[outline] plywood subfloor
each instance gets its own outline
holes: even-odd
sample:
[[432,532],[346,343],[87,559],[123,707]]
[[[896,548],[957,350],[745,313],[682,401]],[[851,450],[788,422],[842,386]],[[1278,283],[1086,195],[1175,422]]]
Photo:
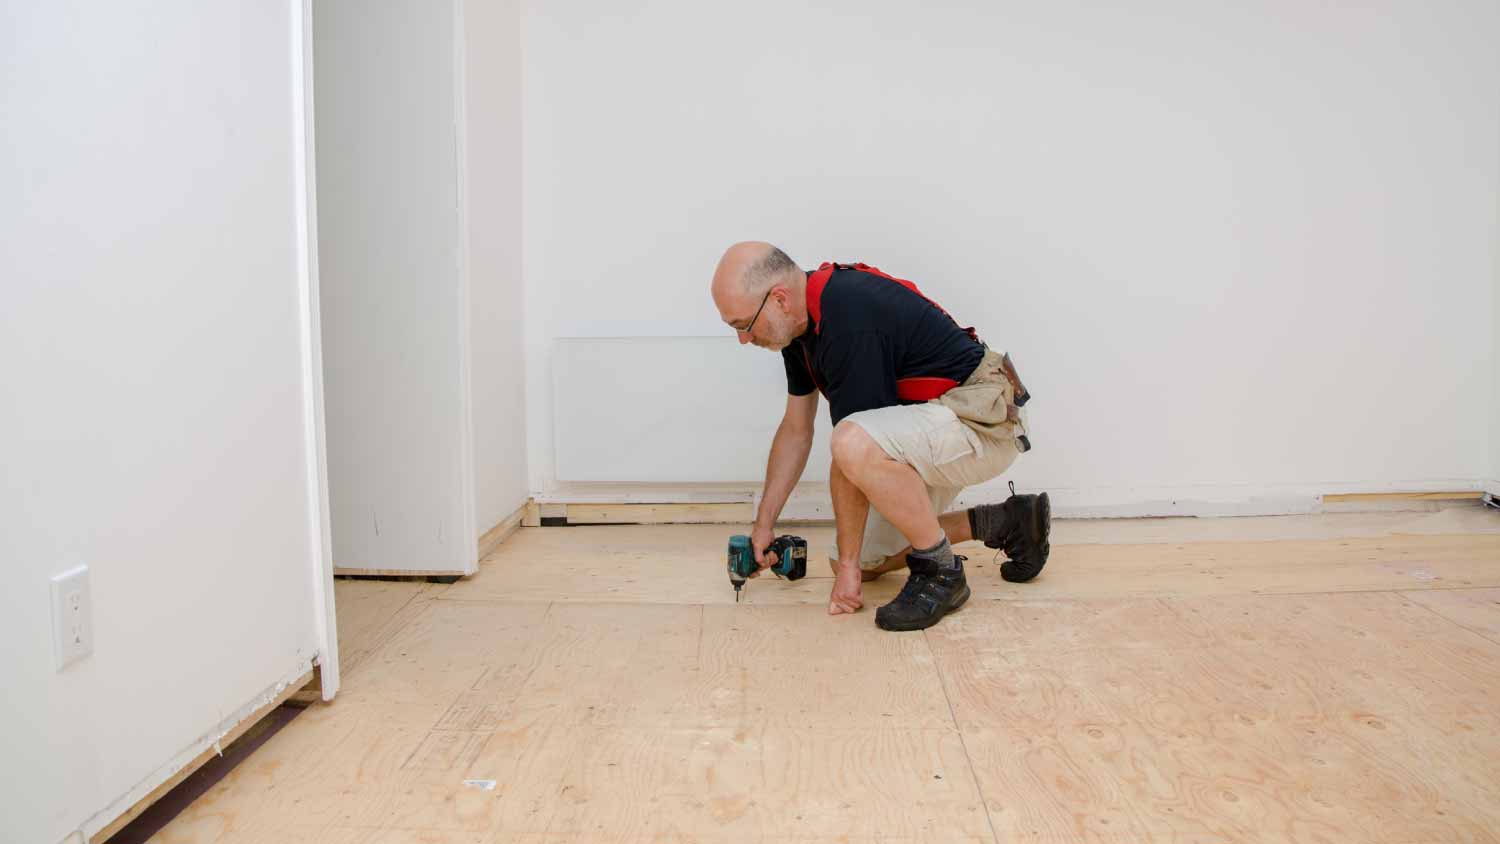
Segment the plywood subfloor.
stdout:
[[[752,581],[738,606],[722,572],[724,526],[525,528],[482,564],[480,575],[450,586],[342,581],[337,584],[345,682],[337,702],[308,709],[159,835],[161,843],[330,842],[337,844],[644,841],[1238,842],[1500,842],[1500,514],[1475,509],[1372,517],[1059,523],[1052,561],[1034,584],[1004,584],[987,549],[969,545],[972,603],[926,633],[886,634],[873,627],[872,612],[832,619],[823,613],[830,580],[821,558],[804,582]],[[894,576],[866,587],[872,606],[900,589]],[[821,549],[828,530],[804,531]]]

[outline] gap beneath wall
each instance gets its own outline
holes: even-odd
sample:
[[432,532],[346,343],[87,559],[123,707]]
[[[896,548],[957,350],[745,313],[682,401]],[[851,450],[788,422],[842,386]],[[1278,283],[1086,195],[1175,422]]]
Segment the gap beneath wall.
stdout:
[[[320,697],[321,675],[316,666],[288,684],[272,698],[234,725],[213,745],[205,749],[112,821],[88,838],[90,844],[124,844],[135,841],[146,841],[199,795],[207,790],[245,757],[295,716],[296,712],[281,712],[285,708],[299,710]],[[243,747],[237,754],[230,754],[237,744]],[[124,838],[126,830],[133,827],[137,829]]]
[[154,802],[127,824],[106,839],[97,837],[93,840],[105,844],[146,844],[163,828],[202,795],[218,783],[243,761],[302,712],[308,704],[289,700],[271,710],[253,724],[239,737],[224,747],[223,755],[215,755],[175,786],[157,797]]

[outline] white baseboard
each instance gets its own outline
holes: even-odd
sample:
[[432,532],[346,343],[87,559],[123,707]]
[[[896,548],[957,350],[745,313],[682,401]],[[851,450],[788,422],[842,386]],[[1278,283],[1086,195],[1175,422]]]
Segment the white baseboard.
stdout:
[[479,537],[477,543],[477,559],[482,561],[493,552],[521,527],[531,501],[522,503],[518,508]]

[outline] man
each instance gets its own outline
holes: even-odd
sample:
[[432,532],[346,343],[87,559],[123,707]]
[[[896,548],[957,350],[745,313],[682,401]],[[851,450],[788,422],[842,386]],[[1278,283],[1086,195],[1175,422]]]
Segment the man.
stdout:
[[934,624],[969,598],[962,562],[950,546],[975,538],[1008,554],[1001,575],[1011,582],[1026,582],[1039,574],[1049,554],[1050,502],[1047,495],[1013,495],[1006,502],[944,513],[962,488],[998,477],[1030,445],[1021,408],[1029,397],[1008,357],[989,349],[911,284],[864,265],[824,265],[811,274],[803,271],[782,251],[767,243],[747,242],[729,247],[715,271],[710,291],[721,316],[742,342],[782,353],[788,381],[788,405],[770,449],[763,497],[750,535],[758,563],[766,568],[775,562],[764,553],[775,534],[774,525],[809,458],[819,391],[828,398],[833,425],[830,482],[836,525],[835,579],[828,613],[853,613],[862,607],[862,582],[904,566],[911,569],[902,593],[876,613],[876,625],[888,630],[918,630]]

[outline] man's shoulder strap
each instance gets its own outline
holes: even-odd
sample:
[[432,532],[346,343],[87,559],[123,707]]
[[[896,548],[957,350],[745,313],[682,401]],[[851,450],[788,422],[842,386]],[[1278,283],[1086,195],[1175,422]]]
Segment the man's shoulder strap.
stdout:
[[821,320],[821,300],[824,289],[834,271],[846,265],[840,265],[825,261],[818,269],[809,275],[806,291],[806,301],[809,317],[812,322],[815,334],[819,331]]
[[[913,282],[892,276],[876,268],[863,263],[847,264],[831,262],[824,262],[818,269],[809,275],[806,291],[807,308],[815,333],[819,332],[821,321],[821,299],[825,288],[833,273],[838,270],[854,270],[883,278],[901,285],[920,296],[946,315],[953,319],[942,307],[922,293]],[[963,329],[972,338],[979,342],[976,331],[971,326]]]

